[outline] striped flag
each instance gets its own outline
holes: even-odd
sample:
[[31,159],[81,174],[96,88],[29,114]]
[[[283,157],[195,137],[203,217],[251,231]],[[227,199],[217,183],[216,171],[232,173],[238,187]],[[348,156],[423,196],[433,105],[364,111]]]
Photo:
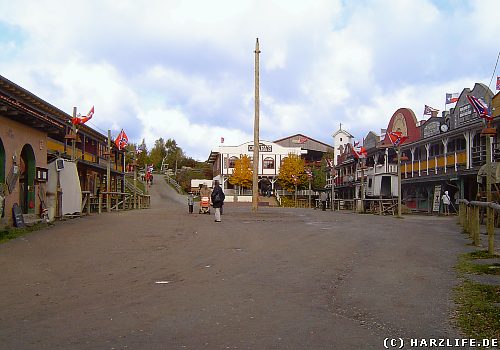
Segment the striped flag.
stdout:
[[449,104],[457,102],[459,97],[459,93],[446,93],[446,104]]
[[409,137],[402,135],[403,134],[399,131],[394,131],[392,132],[388,132],[387,134],[391,142],[394,146],[394,147],[398,147]]
[[83,117],[79,113],[75,118],[71,118],[71,122],[75,125],[80,125],[85,123],[93,117],[94,111],[94,107],[93,105],[87,116]]
[[306,168],[305,171],[305,172],[309,178],[312,178],[313,176],[312,172],[310,168]]
[[125,148],[127,146],[128,142],[128,138],[126,134],[123,129],[122,129],[115,141],[115,144],[119,150],[121,150]]
[[487,105],[483,101],[476,97],[472,95],[467,95],[467,97],[470,103],[478,115],[478,116],[487,120],[487,121],[491,121],[493,119]]
[[359,141],[357,142],[355,142],[353,146],[353,151],[356,158],[358,158],[362,159],[367,157],[367,152],[365,148],[359,145]]
[[436,114],[440,111],[439,110],[431,107],[427,105],[425,105],[423,115],[438,115]]
[[500,76],[497,77],[496,90],[500,90]]

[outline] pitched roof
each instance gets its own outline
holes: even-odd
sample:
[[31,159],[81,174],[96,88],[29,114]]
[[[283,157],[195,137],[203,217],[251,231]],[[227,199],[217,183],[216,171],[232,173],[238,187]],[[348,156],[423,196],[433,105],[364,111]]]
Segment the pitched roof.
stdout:
[[337,136],[338,134],[342,132],[343,133],[349,137],[354,138],[354,136],[345,130],[344,130],[340,128],[338,128],[340,129],[336,131],[332,136],[333,137]]

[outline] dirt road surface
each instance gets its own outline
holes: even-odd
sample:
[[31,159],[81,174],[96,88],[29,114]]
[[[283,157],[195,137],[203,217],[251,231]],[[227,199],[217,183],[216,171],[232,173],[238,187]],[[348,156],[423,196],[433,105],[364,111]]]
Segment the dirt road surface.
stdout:
[[454,218],[418,217],[395,218],[307,209],[261,208],[257,214],[252,214],[249,206],[226,204],[221,223],[215,223],[213,215],[188,214],[187,201],[158,180],[152,188],[152,208],[148,210],[111,213],[70,220],[0,245],[0,349],[382,349],[384,338],[454,338],[458,335],[449,322],[453,309],[452,288],[458,282],[453,268],[459,253],[466,251],[465,241]]

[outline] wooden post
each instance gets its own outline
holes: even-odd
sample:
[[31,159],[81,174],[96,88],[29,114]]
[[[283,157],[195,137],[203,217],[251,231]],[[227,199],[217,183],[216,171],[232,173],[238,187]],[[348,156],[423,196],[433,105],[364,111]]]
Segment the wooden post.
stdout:
[[87,196],[87,215],[90,215],[91,211],[91,202],[90,193],[88,193]]
[[259,95],[259,56],[260,52],[258,38],[256,39],[255,54],[255,105],[254,128],[254,139],[253,162],[253,178],[252,201],[252,212],[257,212],[258,208],[258,180],[259,158]]
[[[491,164],[491,134],[485,134],[486,138],[486,161],[487,171],[486,188],[487,202],[491,203],[492,199],[491,186],[491,177],[492,173]],[[488,206],[486,211],[487,215],[486,225],[488,236],[488,251],[492,256],[495,252],[494,251],[494,210]]]
[[473,242],[475,246],[479,246],[480,244],[480,220],[479,218],[480,208],[479,206],[475,206],[474,209],[474,221],[473,238]]
[[98,205],[98,213],[101,214],[102,212],[102,194],[99,194]]
[[[72,131],[73,135],[72,142],[72,153],[71,160],[75,161],[76,159],[76,125],[72,123]],[[77,114],[77,107],[73,107],[73,118],[76,118]]]
[[311,208],[311,180],[309,177],[309,185],[308,200],[309,206],[307,207]]
[[295,189],[294,196],[295,198],[294,203],[295,201],[295,205],[296,209],[298,207],[297,196],[297,185],[295,182]]
[[401,195],[402,197],[401,188],[401,147],[399,146],[396,151],[397,153],[397,162],[398,182],[398,218],[402,218],[402,210]]

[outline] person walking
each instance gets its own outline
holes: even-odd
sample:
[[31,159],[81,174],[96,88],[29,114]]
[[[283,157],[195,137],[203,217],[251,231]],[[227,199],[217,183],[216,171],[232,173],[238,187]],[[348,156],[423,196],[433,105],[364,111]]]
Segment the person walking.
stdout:
[[322,191],[320,195],[320,199],[322,207],[322,211],[326,211],[326,204],[328,197],[327,193],[324,191]]
[[445,192],[442,196],[443,207],[444,215],[448,216],[449,214],[449,206],[451,202],[451,200],[449,196],[448,191],[445,191]]
[[189,192],[188,199],[188,204],[189,214],[192,214],[193,212],[194,201],[194,197],[192,192]]
[[214,188],[211,194],[211,199],[213,206],[215,210],[215,222],[221,222],[221,209],[224,203],[225,196],[219,184],[219,181],[215,180],[214,183]]

